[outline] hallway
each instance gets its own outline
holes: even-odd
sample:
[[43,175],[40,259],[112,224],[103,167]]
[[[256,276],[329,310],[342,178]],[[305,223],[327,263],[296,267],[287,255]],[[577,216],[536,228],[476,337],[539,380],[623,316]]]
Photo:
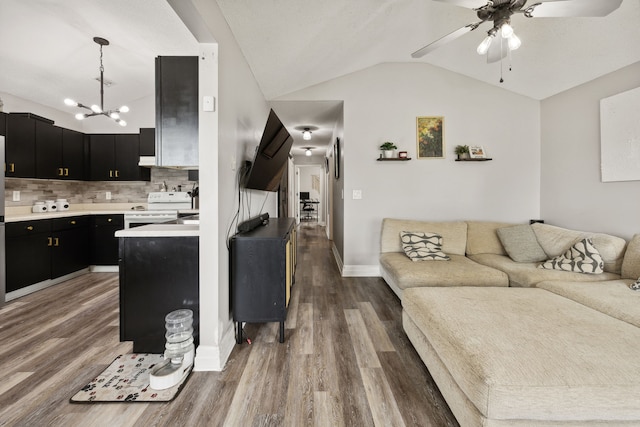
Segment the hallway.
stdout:
[[253,343],[235,346],[223,372],[193,372],[178,397],[170,403],[70,404],[68,398],[95,375],[101,372],[118,354],[131,352],[131,343],[119,343],[118,323],[118,277],[112,273],[92,273],[11,302],[0,310],[0,338],[4,344],[0,350],[0,377],[4,379],[0,389],[0,425],[19,426],[49,425],[172,426],[457,426],[456,422],[430,376],[402,330],[400,302],[381,278],[341,278],[334,262],[324,228],[314,223],[299,226],[297,268],[283,344],[278,343],[278,324],[247,324],[244,333]]

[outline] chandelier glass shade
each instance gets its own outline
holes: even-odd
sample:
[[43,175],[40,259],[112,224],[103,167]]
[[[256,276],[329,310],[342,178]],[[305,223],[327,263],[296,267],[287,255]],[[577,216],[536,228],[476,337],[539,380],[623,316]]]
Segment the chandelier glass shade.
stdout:
[[302,131],[303,139],[304,140],[311,140],[311,133],[312,133],[309,128],[305,128],[303,132]]
[[78,120],[83,120],[87,118],[102,115],[112,119],[121,126],[126,126],[126,121],[121,118],[119,114],[128,112],[129,108],[125,105],[122,106],[116,109],[106,110],[104,108],[104,77],[103,54],[103,46],[109,45],[109,41],[100,37],[94,37],[93,39],[100,47],[100,105],[94,104],[90,106],[85,105],[70,98],[65,98],[64,103],[69,106],[73,106],[83,108],[90,111],[86,113],[77,113],[74,117]]
[[[501,37],[506,40],[509,48],[509,50],[515,50],[519,48],[522,43],[519,37],[515,35],[513,28],[508,22],[501,25],[499,30],[501,34]],[[477,52],[479,55],[483,55],[487,53],[498,31],[497,27],[493,27],[488,33],[487,37],[479,44],[477,48]]]

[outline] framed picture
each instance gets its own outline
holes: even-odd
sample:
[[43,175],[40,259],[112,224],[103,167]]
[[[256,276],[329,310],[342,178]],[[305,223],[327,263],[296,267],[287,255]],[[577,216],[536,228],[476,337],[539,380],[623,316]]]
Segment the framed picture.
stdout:
[[470,158],[486,158],[486,155],[484,150],[482,146],[470,146],[469,149],[469,154]]
[[419,159],[423,158],[445,158],[444,131],[444,117],[438,116],[428,117],[417,117],[417,156]]
[[337,180],[340,176],[340,139],[336,137],[336,141],[334,145],[334,151],[333,155],[334,159],[334,167],[335,177]]

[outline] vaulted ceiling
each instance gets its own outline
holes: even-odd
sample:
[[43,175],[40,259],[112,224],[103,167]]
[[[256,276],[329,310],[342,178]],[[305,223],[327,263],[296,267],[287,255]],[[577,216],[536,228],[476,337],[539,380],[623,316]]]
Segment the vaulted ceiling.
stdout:
[[[217,0],[266,98],[270,99],[384,62],[426,62],[535,99],[543,99],[640,60],[640,0],[623,0],[621,7],[605,18],[546,18],[528,19],[521,15],[514,16],[512,23],[523,45],[505,65],[504,83],[500,83],[500,63],[490,64],[474,50],[489,28],[488,24],[419,59],[411,59],[411,52],[477,19],[474,11],[443,2],[421,0]],[[158,55],[181,55],[196,54],[195,40],[165,0],[1,0],[0,8],[0,91],[63,110],[62,99],[69,96],[88,103],[98,95],[99,84],[92,79],[98,76],[99,47],[91,40],[95,35],[107,38],[112,43],[104,49],[105,77],[115,83],[105,93],[105,105],[128,103],[153,94],[153,58]],[[309,116],[299,121],[313,121],[311,111],[294,107],[288,115],[299,109]]]

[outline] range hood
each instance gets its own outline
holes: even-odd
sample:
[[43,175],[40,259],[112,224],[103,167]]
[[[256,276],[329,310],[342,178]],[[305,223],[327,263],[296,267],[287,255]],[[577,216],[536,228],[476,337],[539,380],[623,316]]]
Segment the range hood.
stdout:
[[155,167],[156,165],[156,157],[154,156],[140,156],[138,165],[141,167]]

